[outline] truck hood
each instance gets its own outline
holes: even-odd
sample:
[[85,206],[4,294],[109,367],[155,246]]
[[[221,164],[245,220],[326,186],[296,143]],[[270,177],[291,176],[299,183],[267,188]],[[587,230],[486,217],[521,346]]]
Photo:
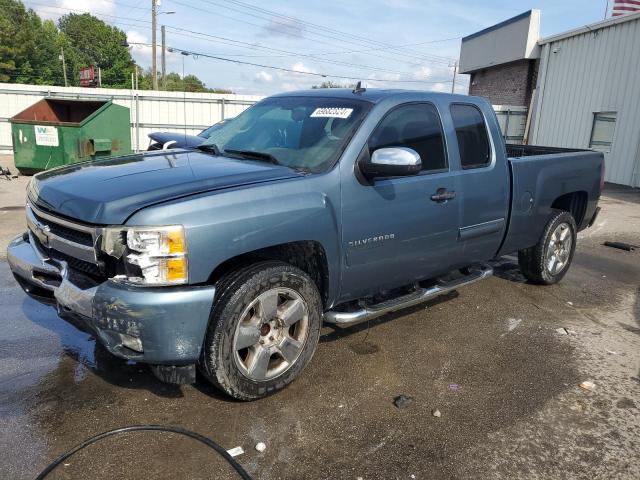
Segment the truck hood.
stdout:
[[98,160],[66,166],[37,174],[30,183],[28,193],[30,200],[41,207],[61,215],[92,224],[123,224],[130,215],[143,207],[184,196],[228,188],[296,177],[302,175],[291,168],[256,161],[230,158],[189,150],[171,150]]

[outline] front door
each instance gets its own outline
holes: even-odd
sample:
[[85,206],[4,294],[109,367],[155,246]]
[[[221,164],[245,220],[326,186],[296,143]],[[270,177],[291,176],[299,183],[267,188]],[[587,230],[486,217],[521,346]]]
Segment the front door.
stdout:
[[409,147],[421,156],[422,170],[420,174],[407,177],[379,178],[369,184],[358,180],[351,166],[342,166],[343,274],[340,302],[376,293],[380,290],[401,286],[448,271],[458,247],[459,202],[456,196],[457,178],[450,173],[440,117],[436,108],[432,103],[409,103],[397,107],[389,112],[375,129],[368,142],[366,155],[372,154],[376,149],[386,147]]

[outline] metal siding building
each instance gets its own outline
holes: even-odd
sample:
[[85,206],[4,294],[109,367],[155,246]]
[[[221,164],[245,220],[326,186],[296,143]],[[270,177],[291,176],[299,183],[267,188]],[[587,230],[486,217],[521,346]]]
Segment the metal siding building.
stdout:
[[[542,48],[530,143],[535,144],[563,147],[586,148],[611,144],[601,148],[605,150],[606,180],[610,182],[639,187],[640,183],[640,14],[632,14],[606,20],[580,29],[539,40]],[[606,113],[607,121],[616,124],[599,125],[598,133],[594,133],[597,113]],[[591,141],[602,132],[608,137],[607,142]],[[603,116],[598,116],[599,123]]]

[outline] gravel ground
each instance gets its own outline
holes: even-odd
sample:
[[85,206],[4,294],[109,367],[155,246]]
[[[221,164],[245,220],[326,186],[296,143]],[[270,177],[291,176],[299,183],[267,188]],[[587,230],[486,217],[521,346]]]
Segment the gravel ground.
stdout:
[[[640,244],[640,192],[609,186],[601,203],[603,210],[596,225],[581,234],[573,267],[562,283],[548,288],[526,284],[512,257],[496,261],[496,276],[415,308],[348,329],[324,329],[318,352],[300,379],[282,393],[249,404],[229,400],[201,380],[193,386],[173,387],[158,382],[145,366],[113,358],[87,336],[58,318],[53,310],[26,297],[11,277],[7,264],[0,259],[0,479],[31,479],[53,458],[94,433],[131,424],[148,423],[183,426],[213,438],[226,448],[242,446],[246,453],[236,458],[257,479],[402,479],[419,478],[548,479],[553,478],[640,479],[640,251],[626,252],[601,246],[605,239]],[[169,433],[132,433],[104,441],[81,452],[50,477],[59,479],[144,478],[233,479],[230,468],[203,446]],[[0,209],[1,239],[22,228],[22,211]],[[396,408],[392,400],[401,393],[413,398],[405,409]],[[6,185],[0,179],[0,201],[20,199],[20,191],[4,197]],[[258,454],[253,445],[265,441],[267,451]],[[578,387],[585,380],[596,384],[592,391]]]

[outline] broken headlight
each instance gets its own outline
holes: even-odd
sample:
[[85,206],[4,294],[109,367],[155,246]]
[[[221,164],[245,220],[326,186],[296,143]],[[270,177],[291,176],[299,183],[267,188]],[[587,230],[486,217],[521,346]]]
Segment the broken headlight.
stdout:
[[119,260],[113,279],[143,285],[154,286],[184,284],[188,283],[188,268],[186,239],[184,227],[180,225],[156,227],[108,227],[103,230],[102,243],[102,251],[108,255]]

